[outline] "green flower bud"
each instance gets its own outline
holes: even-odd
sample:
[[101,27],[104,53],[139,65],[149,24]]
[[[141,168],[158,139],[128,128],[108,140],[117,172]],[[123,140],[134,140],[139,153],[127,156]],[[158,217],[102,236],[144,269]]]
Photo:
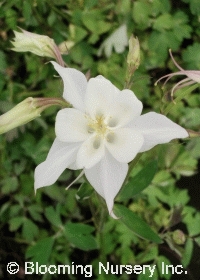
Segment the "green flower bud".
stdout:
[[28,97],[13,108],[4,114],[0,116],[0,134],[7,132],[12,129],[25,124],[40,116],[41,112],[47,108],[53,105],[59,105],[63,106],[64,105],[68,105],[69,104],[62,99],[60,98],[36,98]]
[[172,235],[172,237],[175,243],[179,245],[183,245],[185,242],[186,238],[184,233],[180,230],[175,230]]
[[129,66],[129,68],[136,70],[139,67],[140,63],[140,49],[139,40],[132,35],[131,36],[129,40],[129,52],[127,58],[127,62]]
[[49,37],[44,35],[40,35],[29,32],[20,28],[22,32],[20,32],[14,31],[15,37],[13,41],[11,41],[14,47],[12,50],[18,52],[31,52],[39,56],[46,57],[50,57],[56,59],[56,60],[60,65],[64,66],[64,63],[61,56],[61,52],[57,45],[55,44],[54,40]]

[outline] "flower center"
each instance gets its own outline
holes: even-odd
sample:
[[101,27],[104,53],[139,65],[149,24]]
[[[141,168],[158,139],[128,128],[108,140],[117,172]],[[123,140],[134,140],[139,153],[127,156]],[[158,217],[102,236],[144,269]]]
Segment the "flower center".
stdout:
[[108,127],[107,129],[107,124],[105,123],[105,119],[103,115],[99,115],[101,116],[96,116],[96,119],[90,119],[88,123],[88,132],[91,133],[95,132],[99,135],[105,135],[105,132],[106,134]]

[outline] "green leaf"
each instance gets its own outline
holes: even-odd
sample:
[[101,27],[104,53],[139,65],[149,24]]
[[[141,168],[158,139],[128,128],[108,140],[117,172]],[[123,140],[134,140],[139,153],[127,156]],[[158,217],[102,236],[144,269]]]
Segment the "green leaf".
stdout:
[[186,210],[184,211],[183,212],[184,217],[183,220],[185,224],[186,224],[187,228],[188,231],[190,236],[195,236],[200,234],[200,213],[198,212],[194,214],[192,213],[188,213],[188,211]]
[[41,214],[43,212],[42,207],[37,204],[33,204],[29,206],[28,209],[29,212],[32,218],[36,221],[42,222],[43,220]]
[[173,33],[176,39],[177,38],[181,43],[184,38],[190,38],[191,36],[192,29],[190,25],[186,24],[188,23],[188,18],[187,14],[186,14],[182,11],[178,11],[173,17],[173,23],[172,21],[173,29]]
[[145,29],[149,24],[149,15],[151,11],[150,8],[150,4],[146,2],[144,2],[134,1],[132,15],[133,20],[138,24],[138,28],[143,29]]
[[10,29],[14,29],[15,30],[17,26],[17,12],[13,9],[7,9],[5,12],[5,19],[6,23]]
[[95,239],[91,233],[92,232],[94,231],[94,227],[87,225],[86,225],[79,223],[74,223],[68,222],[65,226],[65,233],[70,243],[74,246],[82,250],[87,251],[97,249],[97,244]]
[[105,22],[102,15],[99,10],[94,10],[92,11],[88,11],[82,14],[82,20],[84,25],[92,32],[96,34],[102,34],[108,31],[111,27],[111,23],[107,22]]
[[47,19],[49,25],[52,26],[55,24],[57,19],[56,15],[57,14],[53,11],[52,10]]
[[188,238],[185,245],[185,249],[184,247],[185,250],[181,260],[181,264],[182,263],[184,267],[187,267],[189,264],[191,260],[193,251],[194,243],[193,245],[193,240],[190,238]]
[[27,1],[23,1],[22,9],[23,15],[25,19],[26,22],[29,23],[30,23],[30,21],[32,14],[31,4],[30,2],[26,0]]
[[83,183],[83,185],[82,183],[76,194],[76,198],[78,201],[82,201],[89,198],[93,192],[94,191],[92,187],[87,183]]
[[200,247],[200,236],[198,237],[197,237],[194,239],[198,246]]
[[167,13],[160,15],[155,21],[153,26],[155,30],[162,31],[164,29],[171,29],[173,26],[172,15]]
[[186,123],[188,127],[192,129],[198,127],[200,124],[200,117],[199,119],[200,113],[200,108],[185,108],[186,117],[185,115],[184,120],[185,124]]
[[116,216],[120,218],[119,222],[120,221],[126,225],[133,233],[143,238],[156,243],[162,243],[162,241],[160,237],[150,228],[148,224],[134,213],[130,210],[124,206],[119,204],[114,206],[114,212]]
[[[127,16],[127,13],[128,15],[131,9],[131,1],[127,0],[122,0],[124,1],[118,1],[116,6],[113,0],[113,4],[115,7],[116,12],[124,16]],[[111,8],[112,10],[112,7]]]
[[186,61],[187,67],[187,68],[192,69],[200,69],[200,43],[195,42],[194,44],[189,46],[183,51],[183,55],[182,56],[185,63]]
[[[7,66],[6,56],[3,51],[0,51],[0,70],[3,74],[3,70],[4,72]],[[2,77],[1,78],[2,80]]]
[[75,43],[79,42],[84,39],[87,35],[87,31],[84,29],[82,27],[70,24],[69,28],[70,32],[71,40],[75,42]]
[[199,0],[182,0],[183,2],[188,3],[189,3],[191,12],[192,12],[192,14],[196,15],[200,15],[200,4]]
[[164,65],[163,62],[167,59],[168,55],[169,43],[169,39],[172,40],[170,39],[168,33],[170,32],[163,31],[162,33],[158,31],[153,31],[149,37],[148,42],[148,47],[151,53],[150,59],[149,63],[151,67],[158,67],[158,65],[162,66]]
[[14,231],[18,230],[19,228],[23,223],[23,217],[21,216],[17,217],[15,217],[10,220],[9,223],[9,229],[11,232]]
[[35,223],[34,223],[30,220],[26,218],[24,218],[22,230],[22,236],[28,241],[32,241],[37,235],[38,237],[39,232],[39,228],[37,227]]
[[4,185],[3,186],[1,190],[3,194],[7,194],[13,192],[17,189],[18,185],[18,182],[17,177],[9,177],[4,179],[0,182]]
[[188,142],[187,147],[187,149],[192,157],[197,159],[200,158],[200,138],[198,137],[192,139]]
[[17,176],[21,174],[24,170],[27,164],[27,161],[25,159],[21,159],[20,162],[14,164],[14,169],[15,173]]
[[60,227],[62,225],[62,221],[61,221],[59,213],[55,211],[55,209],[51,206],[50,206],[46,208],[45,211],[45,215],[47,219],[48,219],[50,223],[58,227]]
[[120,190],[119,197],[116,199],[119,201],[125,201],[131,198],[135,195],[139,193],[147,187],[148,187],[151,182],[152,181],[157,170],[157,162],[158,161],[154,160],[149,163],[140,171],[132,178],[131,179],[129,183],[125,185],[121,191]]
[[32,258],[30,259],[34,262],[38,262],[40,264],[38,265],[46,264],[48,263],[52,250],[54,242],[54,238],[52,237],[48,237],[38,241],[36,244],[28,248],[26,252],[26,258]]
[[141,260],[141,263],[145,263],[156,260],[158,257],[159,252],[158,250],[158,246],[156,245],[152,246],[149,246],[149,248],[147,250],[143,251],[139,254],[138,254],[137,258]]
[[157,0],[153,0],[155,1],[151,2],[152,8],[152,13],[155,17],[156,16],[160,13],[169,13],[170,11],[170,4],[169,0],[161,0],[163,1]]

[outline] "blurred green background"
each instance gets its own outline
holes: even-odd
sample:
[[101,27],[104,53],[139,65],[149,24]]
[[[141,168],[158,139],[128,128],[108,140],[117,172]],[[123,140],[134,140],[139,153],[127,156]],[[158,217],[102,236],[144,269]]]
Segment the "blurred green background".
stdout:
[[[100,226],[97,221],[102,212],[98,199],[87,184],[83,185],[82,178],[66,192],[65,188],[77,176],[76,172],[66,170],[54,185],[40,190],[34,195],[34,168],[44,160],[55,137],[54,125],[57,108],[50,108],[43,113],[41,117],[26,125],[0,136],[0,279],[79,279],[80,275],[24,275],[24,261],[31,261],[43,264],[92,264],[94,272],[92,279],[123,279],[149,279],[148,275],[98,275],[98,261],[116,264],[156,264],[156,271],[151,279],[199,279],[200,271],[200,216],[199,175],[189,178],[197,173],[200,154],[200,139],[196,138],[159,146],[143,154],[139,162],[133,170],[126,189],[117,196],[116,201],[124,205],[145,221],[156,232],[164,239],[160,245],[138,237],[134,232],[134,225],[130,228],[125,224],[106,215],[104,226]],[[11,50],[12,45],[10,41],[14,36],[13,31],[20,27],[31,32],[51,37],[58,44],[68,48],[68,54],[63,57],[67,65],[85,73],[89,70],[92,77],[102,74],[119,88],[123,90],[125,79],[128,48],[126,41],[119,50],[124,33],[117,37],[112,35],[121,26],[126,26],[128,37],[133,34],[139,38],[141,49],[141,64],[133,78],[132,90],[144,104],[144,113],[150,111],[163,112],[168,105],[172,105],[168,117],[186,128],[198,131],[200,126],[200,96],[198,87],[192,93],[181,90],[174,96],[181,96],[180,101],[173,105],[168,98],[170,89],[179,78],[171,80],[162,91],[161,84],[154,86],[155,81],[165,74],[177,71],[167,52],[171,48],[176,61],[185,69],[200,70],[200,2],[196,0],[138,0],[134,1],[126,0],[121,1],[99,0],[10,0],[0,2],[0,113],[2,114],[27,97],[62,97],[62,81],[53,76],[57,74],[48,60],[30,53],[16,53]],[[166,264],[181,264],[188,271],[187,275],[178,275],[162,274],[160,268],[162,261]],[[10,261],[15,261],[21,266],[17,275],[9,275],[6,271],[6,264]],[[130,195],[133,188],[141,183],[145,190],[137,194]],[[92,195],[89,199],[85,199],[88,193]],[[96,220],[91,214],[97,212]]]

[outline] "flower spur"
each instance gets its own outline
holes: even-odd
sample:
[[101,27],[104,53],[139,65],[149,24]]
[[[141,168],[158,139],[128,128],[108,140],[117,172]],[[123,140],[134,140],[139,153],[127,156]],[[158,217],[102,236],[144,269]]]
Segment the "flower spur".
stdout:
[[173,73],[168,74],[163,76],[156,81],[155,84],[156,86],[158,82],[163,79],[166,78],[165,82],[164,82],[163,86],[174,76],[180,75],[184,75],[188,77],[186,78],[185,78],[180,81],[174,85],[171,91],[171,96],[173,99],[173,95],[175,91],[183,87],[185,87],[196,83],[200,83],[200,71],[196,70],[185,70],[175,61],[170,48],[169,52],[172,60],[175,65],[180,71]]

